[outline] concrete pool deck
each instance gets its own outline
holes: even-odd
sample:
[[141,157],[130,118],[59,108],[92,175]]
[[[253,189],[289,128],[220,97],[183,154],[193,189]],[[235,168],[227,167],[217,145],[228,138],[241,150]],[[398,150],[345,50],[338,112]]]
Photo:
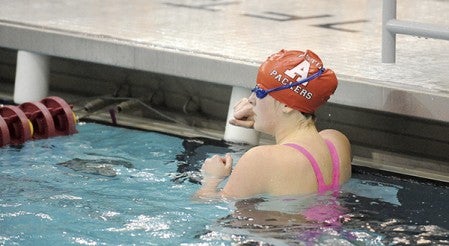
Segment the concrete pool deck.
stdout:
[[[339,89],[330,101],[334,103],[440,121],[449,122],[449,42],[401,35],[397,37],[396,64],[381,64],[381,1],[367,0],[317,1],[312,4],[308,1],[266,1],[262,4],[257,0],[245,1],[217,0],[185,1],[166,0],[162,1],[109,1],[50,1],[38,0],[31,2],[23,0],[12,1],[0,0],[0,47],[33,52],[46,55],[73,59],[183,77],[232,86],[251,87],[259,64],[270,54],[282,49],[310,49],[320,55],[326,67],[333,68],[340,80]],[[398,1],[398,19],[449,26],[449,2],[436,0],[423,1]]]

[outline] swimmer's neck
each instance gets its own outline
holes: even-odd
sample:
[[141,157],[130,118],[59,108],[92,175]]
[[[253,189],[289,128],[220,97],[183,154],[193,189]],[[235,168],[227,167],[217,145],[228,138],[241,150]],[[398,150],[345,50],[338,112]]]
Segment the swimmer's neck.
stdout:
[[315,138],[315,137],[319,136],[319,134],[315,126],[316,125],[310,124],[312,125],[304,126],[300,126],[282,127],[276,131],[275,135],[274,136],[277,144],[282,144],[300,142]]

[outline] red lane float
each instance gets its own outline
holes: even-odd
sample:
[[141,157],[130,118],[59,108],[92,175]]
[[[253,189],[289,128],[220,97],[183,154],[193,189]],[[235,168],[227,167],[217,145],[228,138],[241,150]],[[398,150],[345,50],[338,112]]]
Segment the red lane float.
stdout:
[[2,147],[10,144],[10,138],[8,126],[5,120],[0,116],[0,147]]
[[31,139],[40,139],[64,135],[69,135],[77,133],[75,115],[72,110],[71,106],[67,104],[64,100],[58,97],[53,96],[45,98],[39,102],[26,102],[18,106],[6,105],[8,106],[0,106],[0,147],[8,145],[19,145]]
[[8,126],[11,144],[16,145],[21,144],[28,140],[32,138],[32,125],[25,114],[19,107],[15,106],[4,106],[0,108],[0,115],[4,120]]
[[48,108],[43,104],[39,102],[27,102],[20,105],[19,104],[19,108],[24,112],[27,117],[31,122],[34,130],[33,139],[41,139],[56,136],[55,125],[51,114]]
[[71,106],[67,104],[64,100],[58,97],[53,96],[45,98],[41,101],[49,110],[53,118],[54,123],[55,127],[56,135],[69,135],[77,133],[76,126],[76,120],[73,112]]

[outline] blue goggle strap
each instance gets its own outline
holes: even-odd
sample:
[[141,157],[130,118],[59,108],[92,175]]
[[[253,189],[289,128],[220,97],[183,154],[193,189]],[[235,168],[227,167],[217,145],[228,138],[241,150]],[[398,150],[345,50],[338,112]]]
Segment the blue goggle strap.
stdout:
[[325,70],[326,69],[322,68],[317,71],[317,72],[310,76],[294,83],[285,85],[267,90],[265,90],[266,95],[267,94],[272,92],[286,89],[291,88],[298,85],[305,83],[314,79],[320,76]]

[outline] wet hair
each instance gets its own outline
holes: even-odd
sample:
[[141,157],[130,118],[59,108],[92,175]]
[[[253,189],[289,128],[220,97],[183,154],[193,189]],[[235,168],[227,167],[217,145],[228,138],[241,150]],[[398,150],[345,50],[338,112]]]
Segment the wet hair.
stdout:
[[313,113],[307,113],[301,112],[301,113],[307,120],[310,119],[315,122],[316,118],[316,115]]
[[306,124],[306,126],[314,126],[316,122],[316,115],[313,113],[306,113],[300,112],[303,116],[304,117],[304,121]]

